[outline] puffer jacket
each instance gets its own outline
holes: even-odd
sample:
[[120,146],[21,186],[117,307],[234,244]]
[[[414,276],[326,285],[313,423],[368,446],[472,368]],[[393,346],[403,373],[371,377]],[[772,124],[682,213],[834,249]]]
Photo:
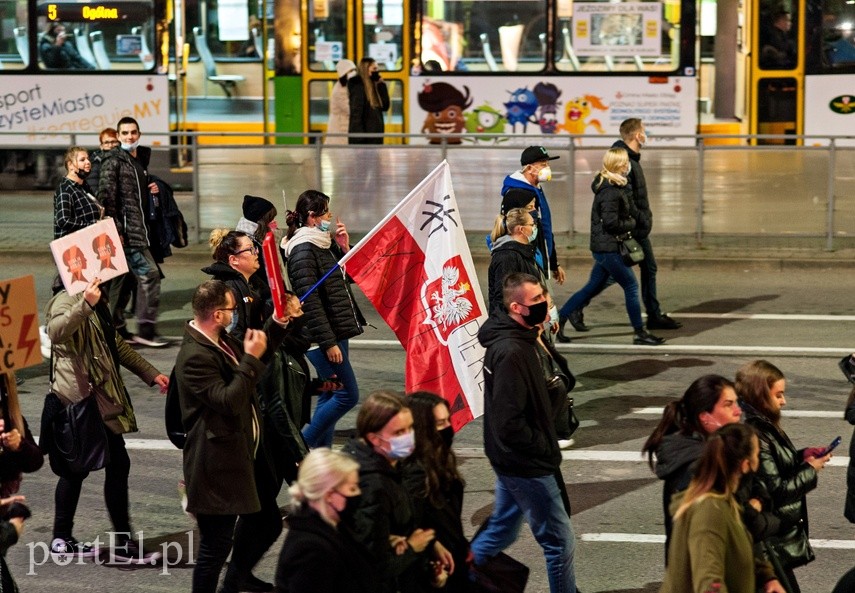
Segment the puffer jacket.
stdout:
[[628,147],[622,140],[618,140],[612,147],[625,149],[629,155],[631,171],[628,176],[628,182],[634,204],[638,211],[636,217],[636,225],[633,231],[633,236],[638,239],[646,238],[650,234],[653,224],[653,217],[649,202],[646,180],[640,162],[641,154]]
[[505,311],[503,303],[502,289],[504,278],[512,273],[520,272],[527,273],[539,279],[543,280],[543,275],[535,260],[535,245],[521,243],[506,235],[497,239],[493,247],[488,272],[488,305],[490,314],[500,311]]
[[147,168],[151,152],[149,148],[140,146],[137,150],[136,165],[133,157],[126,151],[120,148],[113,148],[103,160],[98,185],[98,199],[105,209],[105,215],[114,218],[119,234],[123,238],[125,249],[141,250],[147,248],[150,243],[145,213],[149,212],[149,197]]
[[632,204],[628,188],[614,185],[609,181],[597,175],[591,185],[592,191],[596,194],[592,205],[591,220],[590,251],[597,253],[615,253],[619,251],[619,242],[615,237],[634,230],[636,223],[636,210]]
[[[83,298],[83,293],[71,296],[65,291],[60,291],[48,304],[45,312],[47,333],[51,340],[53,351],[54,377],[50,389],[68,403],[75,403],[90,395],[90,383],[101,387],[107,395],[124,408],[123,414],[105,422],[112,432],[119,434],[138,431],[134,411],[118,368],[114,364],[114,360],[98,315]],[[113,332],[120,364],[138,376],[145,383],[150,386],[154,384],[154,379],[160,374],[158,370],[130,347],[118,333]]]
[[809,527],[806,494],[817,487],[817,471],[804,461],[802,451],[796,449],[786,434],[750,406],[740,401],[746,423],[752,426],[757,430],[760,441],[760,464],[757,474],[757,481],[771,500],[773,514],[781,521],[777,535],[769,537],[766,542],[786,568],[794,568],[811,562],[815,557],[809,541]]
[[361,439],[353,438],[345,444],[343,451],[353,457],[359,464],[359,485],[362,493],[359,504],[351,521],[344,522],[340,527],[349,531],[355,539],[369,550],[373,557],[374,565],[381,583],[379,590],[384,593],[392,593],[409,580],[401,577],[410,570],[416,570],[425,559],[427,552],[415,553],[409,546],[402,555],[395,554],[389,544],[389,535],[409,536],[416,527],[411,499],[403,484],[402,473],[399,466],[394,467],[383,457],[374,451],[370,444]]
[[[362,333],[362,316],[352,296],[344,272],[337,269],[303,301],[303,310],[306,318],[305,333],[312,343],[317,344],[324,351],[340,342],[356,336]],[[297,245],[288,252],[287,271],[293,291],[301,297],[305,294],[331,269],[337,266],[337,257],[332,248],[324,249],[307,242]]]

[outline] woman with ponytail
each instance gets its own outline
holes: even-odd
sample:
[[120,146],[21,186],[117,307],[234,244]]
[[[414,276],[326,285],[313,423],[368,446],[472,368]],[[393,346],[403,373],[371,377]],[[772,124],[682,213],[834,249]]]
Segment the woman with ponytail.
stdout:
[[769,564],[762,561],[755,561],[752,538],[741,519],[741,507],[735,495],[743,476],[755,472],[759,465],[759,441],[755,431],[749,425],[731,424],[720,429],[707,439],[700,457],[695,474],[686,491],[675,498],[672,504],[674,523],[673,544],[670,548],[668,566],[660,593],[756,593],[759,587],[765,593],[785,593]]
[[317,448],[310,452],[301,464],[297,479],[290,489],[293,510],[287,519],[289,529],[280,554],[276,574],[275,590],[279,593],[372,593],[377,585],[371,581],[371,562],[366,550],[338,527],[340,522],[356,508],[361,494],[358,474],[359,464],[348,455],[325,448]]
[[666,561],[672,532],[672,523],[669,508],[674,494],[687,488],[692,476],[694,464],[700,456],[705,440],[719,428],[725,425],[739,422],[741,413],[733,383],[723,376],[710,374],[698,378],[688,388],[681,399],[672,401],[665,406],[661,420],[642,448],[642,453],[647,454],[650,466],[659,478],[664,480],[662,501],[666,535]]
[[490,314],[505,310],[502,300],[502,288],[504,280],[509,274],[521,272],[529,274],[544,282],[544,277],[535,259],[535,243],[537,236],[537,226],[529,211],[524,208],[513,208],[505,214],[497,216],[491,237],[493,246],[488,274],[488,303]]

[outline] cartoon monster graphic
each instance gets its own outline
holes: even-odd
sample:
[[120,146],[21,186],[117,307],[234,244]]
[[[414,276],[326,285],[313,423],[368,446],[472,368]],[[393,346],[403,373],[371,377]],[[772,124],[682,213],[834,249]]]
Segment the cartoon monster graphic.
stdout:
[[567,102],[565,109],[565,120],[563,125],[559,125],[557,129],[562,129],[571,134],[584,134],[587,127],[592,126],[602,135],[604,130],[599,120],[595,119],[586,121],[590,116],[593,109],[604,111],[608,110],[608,106],[603,103],[601,98],[593,95],[585,95],[582,97],[577,97]]
[[[465,127],[467,132],[485,134],[498,134],[503,132],[507,121],[503,114],[491,106],[488,101],[483,104],[473,109],[472,111],[465,114]],[[473,141],[484,140],[488,140],[489,137],[475,135]]]
[[517,124],[521,124],[521,131],[525,133],[528,123],[537,123],[533,116],[538,108],[537,100],[533,92],[525,87],[521,87],[514,91],[510,92],[510,100],[504,103],[506,110],[506,117],[512,128],[512,132],[517,133]]
[[558,125],[557,116],[559,103],[558,99],[562,93],[555,84],[540,82],[534,86],[533,92],[536,98],[538,105],[538,113],[537,122],[542,133],[547,134],[554,134]]
[[[418,93],[417,98],[419,106],[428,113],[420,132],[444,135],[463,133],[465,125],[463,111],[472,104],[468,86],[464,86],[464,93],[450,84],[442,82],[432,83],[428,82],[423,87],[422,91]],[[442,144],[442,136],[430,135],[428,140],[432,144]],[[460,144],[463,140],[458,136],[447,137],[447,144]]]

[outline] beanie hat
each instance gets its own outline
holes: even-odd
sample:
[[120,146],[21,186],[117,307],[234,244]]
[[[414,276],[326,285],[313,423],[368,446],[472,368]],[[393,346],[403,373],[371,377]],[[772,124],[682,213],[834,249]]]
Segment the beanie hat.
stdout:
[[522,188],[512,187],[507,190],[502,199],[501,210],[501,214],[506,214],[511,210],[517,208],[525,208],[532,200],[536,199],[536,193],[532,191]]
[[264,198],[245,194],[243,202],[242,210],[244,218],[257,223],[266,213],[275,208],[273,204]]
[[341,59],[336,65],[336,71],[339,78],[347,75],[350,71],[358,69],[357,68],[354,62],[348,59]]

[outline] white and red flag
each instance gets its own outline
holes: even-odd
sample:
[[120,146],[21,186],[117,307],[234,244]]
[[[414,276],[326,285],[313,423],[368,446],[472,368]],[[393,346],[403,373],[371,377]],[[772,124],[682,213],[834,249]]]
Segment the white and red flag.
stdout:
[[483,413],[483,367],[484,349],[477,340],[477,332],[487,317],[487,310],[479,286],[452,185],[448,163],[443,161],[339,262],[359,286],[395,333],[406,351],[405,385],[407,392],[422,390],[435,392],[448,401],[455,431]]

